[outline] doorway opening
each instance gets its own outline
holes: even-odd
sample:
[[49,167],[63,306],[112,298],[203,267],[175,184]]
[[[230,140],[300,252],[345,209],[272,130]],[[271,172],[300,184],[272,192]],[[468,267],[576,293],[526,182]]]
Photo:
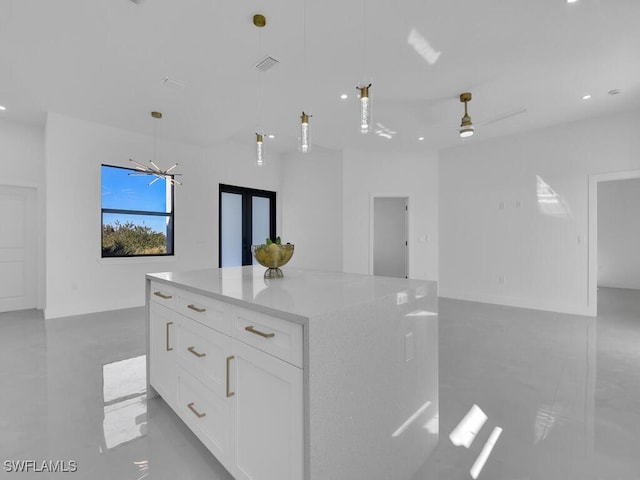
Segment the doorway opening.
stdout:
[[408,262],[409,257],[408,232],[408,196],[372,196],[372,203],[371,241],[370,250],[371,254],[370,265],[370,272],[374,275],[388,276],[402,278],[408,278],[409,273]]
[[[640,209],[635,205],[624,203],[634,196],[640,197],[640,192],[634,190],[640,186],[640,170],[590,175],[589,180],[589,249],[588,272],[588,309],[590,315],[597,316],[598,285],[600,280],[613,286],[633,285],[635,281],[640,283],[640,272],[632,270],[637,254],[628,254],[636,249],[627,248],[625,243],[634,240],[626,237],[634,235],[628,233],[634,231],[640,234],[640,225],[636,217],[629,220],[629,215],[633,216],[633,212]],[[603,226],[599,226],[599,213],[602,217]],[[616,265],[624,265],[624,269],[616,269]],[[601,189],[602,202],[597,198]],[[610,231],[614,224],[617,231]]]
[[276,192],[229,185],[219,184],[219,267],[239,266],[257,264],[252,256],[251,245],[265,243],[267,237],[276,238]]

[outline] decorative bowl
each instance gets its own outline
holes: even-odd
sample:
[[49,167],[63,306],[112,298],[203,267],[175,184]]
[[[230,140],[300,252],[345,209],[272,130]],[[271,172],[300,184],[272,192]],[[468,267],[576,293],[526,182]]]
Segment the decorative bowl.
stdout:
[[259,264],[267,268],[264,275],[265,279],[281,278],[284,276],[279,267],[284,266],[291,258],[294,252],[294,244],[288,244],[282,245],[274,243],[269,244],[253,245],[251,247],[254,258]]

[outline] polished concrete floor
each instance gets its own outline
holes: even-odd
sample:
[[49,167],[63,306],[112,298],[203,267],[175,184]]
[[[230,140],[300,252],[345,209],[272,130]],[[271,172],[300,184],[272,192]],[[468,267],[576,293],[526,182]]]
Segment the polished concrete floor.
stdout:
[[[598,318],[591,318],[441,299],[440,308],[440,390],[439,447],[413,480],[459,480],[472,478],[470,470],[497,426],[502,431],[477,478],[490,480],[550,480],[571,479],[626,480],[640,479],[640,290],[600,289]],[[39,311],[0,313],[0,478],[156,479],[192,479],[225,480],[232,478],[160,399],[146,400],[144,370],[145,327],[142,308],[44,321]],[[469,447],[453,445],[449,434],[474,405],[486,415],[486,421]],[[35,473],[35,470],[58,469],[56,473]],[[29,467],[30,473],[15,473]]]

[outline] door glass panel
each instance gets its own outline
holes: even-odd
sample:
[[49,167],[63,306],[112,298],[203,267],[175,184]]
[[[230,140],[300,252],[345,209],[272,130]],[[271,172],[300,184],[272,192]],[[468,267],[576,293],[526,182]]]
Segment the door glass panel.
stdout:
[[[252,199],[252,244],[263,244],[270,235],[270,199],[265,197],[253,196]],[[253,258],[253,264],[257,266],[258,262]]]
[[221,196],[221,216],[220,223],[225,226],[221,231],[221,256],[220,263],[221,267],[238,266],[242,266],[242,195],[239,194],[223,192]]

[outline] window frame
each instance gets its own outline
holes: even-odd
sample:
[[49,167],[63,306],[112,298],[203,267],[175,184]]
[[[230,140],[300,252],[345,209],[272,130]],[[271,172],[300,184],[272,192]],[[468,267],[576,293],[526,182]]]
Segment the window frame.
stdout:
[[[170,190],[170,198],[171,204],[169,212],[150,211],[107,208],[102,208],[102,195],[101,198],[101,214],[100,237],[100,251],[101,259],[124,258],[172,257],[175,257],[175,245],[174,241],[175,223],[175,185],[169,182]],[[103,235],[104,227],[104,213],[109,214],[117,214],[164,217],[169,219],[167,227],[166,237],[167,253],[138,254],[124,255],[104,255]],[[133,173],[141,173],[136,169],[115,165],[105,164],[101,164],[101,193],[102,191],[102,168],[105,167],[127,170]],[[167,176],[174,178],[173,174]],[[165,183],[168,180],[164,179]]]

